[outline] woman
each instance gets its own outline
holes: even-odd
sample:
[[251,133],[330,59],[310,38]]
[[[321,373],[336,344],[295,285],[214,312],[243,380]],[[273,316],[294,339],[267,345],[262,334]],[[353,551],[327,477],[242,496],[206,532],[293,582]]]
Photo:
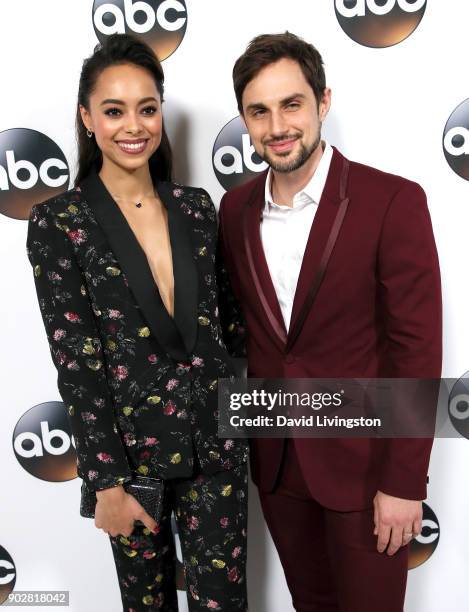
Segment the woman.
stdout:
[[[175,579],[175,553],[170,526],[171,512],[175,512],[183,555],[190,610],[247,610],[245,579],[247,494],[246,443],[217,438],[217,379],[233,374],[221,336],[214,266],[217,228],[214,206],[204,190],[171,184],[171,151],[162,120],[163,70],[152,49],[129,35],[113,35],[82,66],[77,107],[78,173],[74,189],[33,208],[29,225],[28,254],[33,268],[39,302],[58,376],[58,386],[69,413],[77,451],[79,475],[87,488],[96,492],[95,524],[110,535],[125,611],[177,610]],[[163,514],[158,524],[123,487],[137,475],[165,479]]]

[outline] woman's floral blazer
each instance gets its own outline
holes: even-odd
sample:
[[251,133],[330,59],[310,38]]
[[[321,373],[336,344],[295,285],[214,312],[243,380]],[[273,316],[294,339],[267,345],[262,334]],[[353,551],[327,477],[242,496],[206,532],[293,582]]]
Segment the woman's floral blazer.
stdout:
[[132,472],[159,478],[190,477],[196,456],[204,474],[237,466],[248,458],[246,441],[219,438],[217,434],[218,414],[217,379],[233,375],[233,368],[222,339],[217,302],[218,297],[215,268],[217,229],[215,208],[204,190],[162,182],[155,185],[160,197],[167,207],[175,283],[175,312],[173,320],[164,307],[144,253],[124,217],[97,174],[93,173],[77,188],[32,208],[27,245],[29,258],[33,268],[38,299],[54,363],[58,372],[58,388],[69,413],[78,459],[78,474],[91,489],[107,488],[131,479]]

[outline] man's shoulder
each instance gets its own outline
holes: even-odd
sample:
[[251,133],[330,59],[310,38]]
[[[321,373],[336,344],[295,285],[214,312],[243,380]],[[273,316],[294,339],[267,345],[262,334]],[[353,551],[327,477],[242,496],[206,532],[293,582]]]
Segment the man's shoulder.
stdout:
[[231,189],[225,193],[222,199],[223,208],[237,208],[241,206],[246,202],[251,199],[256,192],[260,193],[262,198],[264,193],[264,189],[267,171],[263,171],[263,172],[246,182]]
[[353,190],[362,190],[369,193],[375,193],[392,197],[403,190],[410,192],[423,192],[423,188],[416,182],[400,175],[385,171],[369,165],[351,160],[350,165],[350,185]]

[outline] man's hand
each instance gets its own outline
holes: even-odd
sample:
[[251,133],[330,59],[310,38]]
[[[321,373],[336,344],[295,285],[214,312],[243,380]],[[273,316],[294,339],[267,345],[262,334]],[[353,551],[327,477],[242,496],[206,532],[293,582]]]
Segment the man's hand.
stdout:
[[115,537],[119,535],[129,537],[134,529],[134,522],[139,519],[152,533],[157,533],[158,525],[133,496],[127,493],[122,486],[118,486],[96,492],[97,502],[95,512],[95,525],[111,536]]
[[395,554],[400,547],[408,544],[414,536],[421,532],[422,524],[422,502],[394,497],[379,491],[378,491],[374,499],[374,521],[375,525],[374,534],[378,536],[377,549],[380,553],[386,551],[389,556]]

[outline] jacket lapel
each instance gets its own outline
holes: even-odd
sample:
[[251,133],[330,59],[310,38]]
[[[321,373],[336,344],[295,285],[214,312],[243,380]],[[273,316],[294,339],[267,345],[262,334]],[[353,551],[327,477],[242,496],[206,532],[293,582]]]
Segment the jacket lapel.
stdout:
[[287,340],[287,333],[275,289],[272,282],[262,244],[260,233],[260,226],[263,208],[265,204],[264,190],[267,172],[263,172],[255,182],[249,198],[244,205],[243,214],[243,232],[245,249],[250,273],[252,277],[257,296],[261,305],[262,321],[267,327],[269,332],[274,331],[273,338],[283,351]]
[[312,301],[307,299],[312,287],[321,281],[327,265],[327,258],[323,257],[332,248],[343,220],[348,204],[345,200],[345,190],[347,177],[344,171],[346,162],[348,171],[348,163],[334,146],[331,163],[322,196],[312,224],[304,254],[295,294],[288,337],[288,344],[290,348],[298,336],[307,314],[304,307],[311,307]]
[[[125,275],[129,286],[147,321],[151,330],[157,341],[175,361],[184,361],[188,359],[187,352],[175,322],[168,313],[162,301],[157,287],[154,280],[145,254],[134,235],[124,216],[96,172],[88,176],[80,185],[87,201],[104,233]],[[174,257],[173,235],[171,236],[171,243]],[[178,234],[175,240],[179,244],[181,240]],[[169,212],[171,205],[168,209],[168,217],[174,217]],[[177,266],[179,271],[180,264],[179,256]],[[171,224],[174,230],[174,220]]]

